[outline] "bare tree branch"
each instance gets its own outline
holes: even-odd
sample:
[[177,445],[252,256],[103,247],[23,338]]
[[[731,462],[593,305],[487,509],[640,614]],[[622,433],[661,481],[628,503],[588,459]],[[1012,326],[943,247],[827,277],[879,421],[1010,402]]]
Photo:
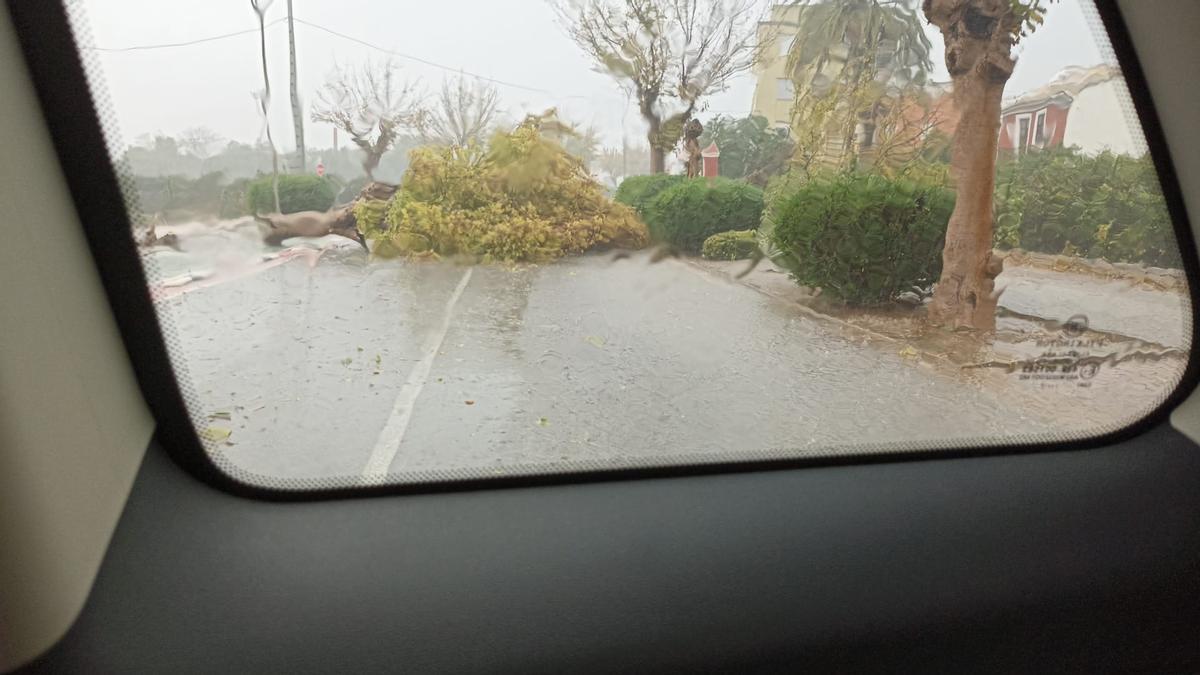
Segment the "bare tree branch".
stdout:
[[329,123],[348,133],[353,141],[364,153],[363,168],[368,177],[374,180],[373,172],[377,168],[382,157],[392,146],[402,131],[420,129],[426,114],[423,107],[423,96],[416,83],[400,79],[397,66],[391,60],[377,66],[369,62],[357,69],[336,67],[317,96],[311,117],[312,121]]
[[212,147],[224,138],[208,127],[201,126],[187,129],[182,132],[180,140],[181,144],[188,153],[201,160],[206,160],[211,154]]
[[651,173],[665,171],[665,154],[678,143],[685,123],[694,115],[704,97],[723,90],[733,77],[752,68],[762,58],[765,45],[756,40],[763,6],[760,0],[552,0],[569,36],[595,62],[597,70],[608,73],[631,94],[648,126],[647,138],[651,147]]
[[484,140],[484,136],[495,120],[499,112],[499,94],[495,88],[482,82],[471,82],[464,75],[452,80],[444,81],[439,95],[432,108],[422,120],[421,131],[422,137],[428,142],[455,147],[463,147]]

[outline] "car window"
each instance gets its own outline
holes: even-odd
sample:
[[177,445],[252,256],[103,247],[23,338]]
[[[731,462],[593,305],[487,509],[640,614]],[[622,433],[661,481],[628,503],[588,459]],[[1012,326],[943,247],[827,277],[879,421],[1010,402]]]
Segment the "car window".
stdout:
[[1175,389],[1186,367],[1192,338],[1189,288],[1162,187],[1120,65],[1090,1],[842,0],[767,3],[754,0],[557,0],[546,2],[383,3],[372,0],[118,3],[78,0],[68,5],[128,202],[133,236],[197,434],[213,461],[232,476],[255,485],[346,486],[1074,440],[1110,433],[1143,419]]

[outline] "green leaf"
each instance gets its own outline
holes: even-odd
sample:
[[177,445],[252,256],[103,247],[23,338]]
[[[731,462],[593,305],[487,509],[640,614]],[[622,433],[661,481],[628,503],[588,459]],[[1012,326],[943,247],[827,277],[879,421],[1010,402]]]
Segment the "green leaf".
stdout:
[[229,429],[221,427],[209,426],[200,433],[201,439],[214,443],[219,443],[227,441],[233,432]]

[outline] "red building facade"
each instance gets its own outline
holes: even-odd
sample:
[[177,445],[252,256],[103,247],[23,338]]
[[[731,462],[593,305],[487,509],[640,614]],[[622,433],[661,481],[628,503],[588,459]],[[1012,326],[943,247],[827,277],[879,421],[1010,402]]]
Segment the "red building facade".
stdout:
[[1064,92],[1060,92],[1052,96],[1040,99],[1023,101],[1004,109],[1002,113],[999,147],[1002,150],[1019,152],[1032,148],[1044,148],[1062,146],[1073,98]]

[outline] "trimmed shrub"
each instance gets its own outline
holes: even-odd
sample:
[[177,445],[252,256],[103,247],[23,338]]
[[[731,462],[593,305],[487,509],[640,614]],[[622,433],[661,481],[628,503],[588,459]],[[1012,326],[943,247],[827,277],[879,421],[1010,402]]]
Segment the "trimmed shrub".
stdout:
[[435,253],[441,255],[471,255],[487,260],[519,261],[542,260],[604,246],[639,248],[648,242],[647,230],[629,207],[608,200],[601,185],[592,179],[577,159],[527,125],[508,133],[496,133],[487,151],[475,145],[465,148],[421,148],[414,151],[400,190],[390,202],[385,218],[386,230],[368,235],[381,241],[375,250],[396,254]]
[[775,246],[789,254],[782,259],[794,261],[788,271],[802,285],[821,288],[827,296],[852,305],[874,305],[888,302],[913,285],[929,286],[940,276],[945,230],[955,204],[955,194],[946,188],[891,180],[877,175],[841,174],[814,178],[786,196],[773,208],[774,228],[772,235]]
[[764,211],[757,232],[757,239],[760,250],[773,262],[780,267],[788,270],[796,268],[799,263],[789,251],[781,248],[775,244],[774,233],[776,218],[776,212],[786,197],[806,184],[809,180],[807,171],[795,169],[771,179],[764,191]]
[[1115,262],[1134,262],[1157,266],[1180,266],[1178,247],[1155,168],[1149,156],[1137,158],[1106,152],[1090,157],[1075,149],[1055,148],[1026,154],[1003,161],[999,164],[996,188],[996,244],[1003,247],[1016,247],[1048,253],[1100,257]]
[[632,207],[639,215],[644,217],[651,201],[662,192],[667,189],[678,185],[686,180],[685,176],[666,174],[654,174],[656,175],[635,176],[627,178],[620,184],[614,196],[615,201]]
[[741,231],[729,231],[716,234],[705,240],[702,249],[702,257],[713,260],[741,260],[755,257],[759,255],[759,246],[757,240],[757,232],[753,230],[745,230]]
[[706,239],[715,234],[730,230],[752,230],[757,228],[763,211],[763,192],[758,188],[742,182],[717,178],[710,187],[707,179],[699,178],[685,181],[660,193],[649,205],[645,217],[652,239],[671,244],[684,251],[699,253]]
[[[304,211],[327,211],[332,207],[339,188],[331,179],[312,175],[280,175],[278,186],[281,211],[286,214]],[[275,211],[273,180],[270,174],[256,178],[248,184],[246,190],[248,208],[251,213],[270,213]]]

